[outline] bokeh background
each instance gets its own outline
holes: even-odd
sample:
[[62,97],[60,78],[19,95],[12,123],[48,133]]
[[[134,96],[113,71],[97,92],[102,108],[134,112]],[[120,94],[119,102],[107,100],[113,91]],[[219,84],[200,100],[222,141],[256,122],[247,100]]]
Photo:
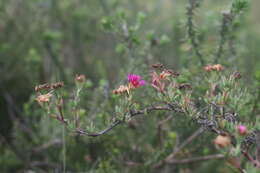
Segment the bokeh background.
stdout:
[[[64,81],[67,86],[73,85],[75,74],[84,74],[91,83],[90,90],[93,92],[86,102],[89,112],[99,114],[101,108],[105,111],[112,110],[105,92],[109,92],[122,81],[128,72],[137,72],[142,73],[145,66],[155,62],[161,62],[169,67],[178,70],[185,68],[197,68],[199,64],[191,49],[191,44],[187,41],[186,14],[187,0],[61,0],[0,0],[0,135],[0,172],[62,172],[65,159],[68,172],[150,172],[147,166],[139,166],[124,160],[146,161],[149,152],[155,153],[150,161],[157,158],[155,148],[151,147],[157,143],[153,137],[153,122],[131,128],[126,125],[117,129],[109,135],[95,139],[70,135],[62,136],[64,129],[55,122],[44,117],[44,113],[34,100],[34,86],[46,82]],[[219,62],[242,73],[244,82],[249,86],[254,84],[255,76],[259,75],[260,63],[260,21],[259,0],[251,0],[248,7],[239,18],[230,35],[232,39],[224,48],[224,53]],[[200,47],[206,62],[210,63],[217,47],[223,12],[230,9],[231,0],[203,0],[199,8],[195,10],[195,21],[200,43]],[[116,29],[120,24],[116,17],[112,29],[107,21],[119,14],[124,14],[125,22],[130,26],[135,25],[140,19],[142,24],[135,30],[135,46],[126,48],[125,39]],[[220,162],[214,162],[202,163],[200,169],[195,165],[173,168],[178,172],[201,172],[202,169],[206,172],[227,172],[231,170]],[[181,132],[182,125],[178,126],[180,133],[185,136],[190,133],[189,130]],[[208,136],[204,136],[201,143],[207,142]],[[166,172],[174,169],[170,167],[163,170]],[[174,137],[175,133],[170,133],[169,138]],[[172,146],[170,141],[168,148]],[[63,154],[66,147],[66,155]]]

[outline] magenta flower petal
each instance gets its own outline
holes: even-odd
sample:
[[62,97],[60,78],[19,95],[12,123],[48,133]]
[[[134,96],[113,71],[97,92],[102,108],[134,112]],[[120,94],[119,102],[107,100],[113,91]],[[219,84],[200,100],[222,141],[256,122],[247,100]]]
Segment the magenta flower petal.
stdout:
[[239,125],[238,128],[239,133],[242,135],[246,134],[247,132],[247,127],[243,125]]
[[146,81],[145,83],[145,80],[141,80],[140,83],[141,86],[145,85]]
[[137,88],[141,86],[145,85],[145,81],[143,80],[142,80],[141,76],[134,74],[128,74],[128,77],[127,78],[129,83],[135,88]]

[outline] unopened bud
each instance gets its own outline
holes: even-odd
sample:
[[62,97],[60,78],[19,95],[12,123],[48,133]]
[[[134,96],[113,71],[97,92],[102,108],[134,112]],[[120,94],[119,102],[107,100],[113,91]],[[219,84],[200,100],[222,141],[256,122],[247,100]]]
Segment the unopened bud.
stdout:
[[82,75],[76,75],[75,80],[77,82],[81,83],[85,82],[86,78],[85,75],[81,74]]
[[237,128],[240,135],[244,135],[247,134],[247,127],[243,125],[239,125]]
[[225,135],[227,136],[219,135],[215,138],[214,143],[214,144],[221,148],[224,148],[230,145],[231,144],[231,140],[229,136]]

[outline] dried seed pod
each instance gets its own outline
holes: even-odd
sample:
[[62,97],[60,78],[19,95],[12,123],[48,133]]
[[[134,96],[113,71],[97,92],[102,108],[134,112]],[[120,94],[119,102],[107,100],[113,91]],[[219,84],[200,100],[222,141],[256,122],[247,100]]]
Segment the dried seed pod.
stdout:
[[192,86],[190,84],[186,83],[181,83],[183,84],[180,84],[176,87],[181,90],[186,89],[190,90],[191,88],[192,90]]
[[213,70],[218,71],[223,71],[224,69],[224,67],[220,64],[215,64],[217,65],[213,65],[212,68]]
[[38,91],[51,89],[51,85],[46,83],[47,84],[43,84],[41,85],[35,86],[35,91],[38,92]]
[[42,90],[45,90],[56,89],[60,88],[64,86],[64,83],[62,82],[56,82],[58,83],[48,84],[47,83],[45,84],[39,85],[35,87],[35,91],[38,92]]
[[64,85],[64,83],[62,82],[56,82],[58,83],[51,84],[51,88],[53,89],[57,89],[63,87]]
[[223,66],[220,64],[216,64],[214,65],[207,65],[202,68],[207,72],[214,71],[223,71],[224,70],[224,66]]
[[114,95],[115,94],[122,94],[127,93],[129,96],[130,90],[130,88],[129,87],[124,85],[120,85],[119,88],[116,89],[112,91]]
[[163,79],[164,79],[169,76],[176,77],[178,77],[180,74],[179,73],[169,69],[164,69],[160,74],[160,78]]
[[75,81],[81,83],[85,82],[86,78],[85,75],[81,74],[79,75],[77,74],[75,78]]
[[153,64],[152,67],[156,69],[157,68],[163,68],[164,66],[164,65],[160,63],[155,63],[157,64]]
[[242,77],[241,73],[239,72],[234,72],[232,75],[233,78],[236,79],[241,79]]
[[202,68],[207,72],[213,71],[212,70],[212,65],[207,65]]

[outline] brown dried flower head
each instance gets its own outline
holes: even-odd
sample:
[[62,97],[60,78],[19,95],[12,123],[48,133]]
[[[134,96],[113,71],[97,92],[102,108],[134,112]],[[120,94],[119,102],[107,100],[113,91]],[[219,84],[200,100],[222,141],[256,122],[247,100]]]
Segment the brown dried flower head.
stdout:
[[37,96],[36,100],[39,104],[44,103],[45,103],[49,102],[51,97],[52,97],[52,94],[50,93],[46,93],[48,94],[45,94]]
[[212,66],[211,65],[207,65],[202,68],[207,72],[212,71]]
[[203,67],[204,70],[208,72],[213,71],[223,71],[224,69],[224,67],[220,64],[217,64],[213,65],[207,65]]
[[56,82],[58,83],[51,84],[51,88],[56,89],[60,88],[64,86],[64,83],[62,82]]
[[42,90],[47,90],[56,89],[60,88],[64,86],[64,83],[62,82],[56,82],[58,83],[49,84],[45,83],[47,84],[43,84],[41,85],[35,86],[35,91],[38,92]]
[[115,94],[122,94],[127,93],[129,96],[130,90],[130,88],[129,87],[124,85],[120,85],[119,88],[116,89],[112,91],[114,95]]
[[231,140],[229,136],[227,135],[219,135],[215,138],[214,143],[215,145],[221,148],[224,148],[230,145],[231,144]]
[[163,68],[164,67],[163,64],[159,63],[155,63],[157,64],[153,64],[152,67],[156,69],[157,68]]
[[242,77],[241,73],[239,72],[234,72],[232,75],[233,78],[236,79],[241,79]]
[[190,84],[186,83],[181,83],[183,84],[180,84],[176,87],[181,90],[186,89],[190,90],[191,88],[192,90],[192,86]]
[[151,73],[152,79],[151,85],[160,92],[161,92],[163,93],[165,89],[165,81],[163,81],[161,77],[160,77],[155,71]]
[[160,74],[160,78],[162,79],[166,79],[168,76],[177,77],[179,76],[179,73],[169,69],[167,69],[163,70]]
[[165,79],[170,76],[171,76],[171,73],[166,70],[164,70],[160,73],[160,77],[161,79]]
[[35,91],[38,92],[42,90],[47,90],[51,89],[51,85],[46,83],[46,84],[39,85],[35,86]]
[[86,78],[85,75],[81,74],[79,75],[77,74],[75,78],[75,81],[81,83],[85,82]]
[[213,65],[212,68],[213,70],[218,71],[223,71],[224,69],[224,67],[220,64],[215,64],[217,65]]

